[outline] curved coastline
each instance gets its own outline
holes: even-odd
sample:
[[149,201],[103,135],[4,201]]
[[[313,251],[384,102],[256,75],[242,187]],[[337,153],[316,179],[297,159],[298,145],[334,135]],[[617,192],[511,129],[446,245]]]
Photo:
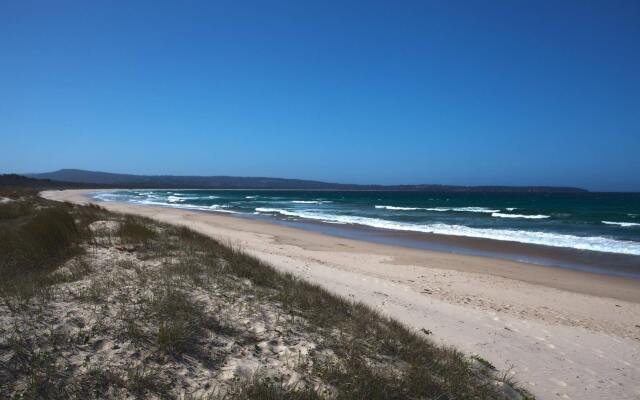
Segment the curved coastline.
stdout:
[[[544,220],[549,215],[512,213],[516,208],[501,207],[510,213],[497,213],[500,209],[482,206],[410,207],[375,204],[370,206],[384,212],[380,215],[370,214],[357,197],[343,202],[341,197],[332,198],[341,204],[336,206],[333,201],[312,197],[302,200],[295,193],[273,197],[273,192],[250,193],[240,201],[227,191],[211,191],[213,195],[206,196],[190,194],[188,190],[177,191],[142,189],[138,190],[110,190],[105,193],[93,193],[92,197],[99,201],[130,203],[206,212],[214,211],[346,238],[419,249],[495,258],[627,278],[640,279],[640,243],[593,230],[584,236],[579,232],[563,232],[562,223],[555,222],[555,227],[545,229],[543,225],[529,224],[524,226],[501,223],[487,226],[487,219],[499,214],[508,220]],[[466,221],[447,215],[444,220],[437,216],[426,218],[420,214],[422,210],[445,214],[480,214]],[[398,199],[386,199],[391,203]]]
[[[640,280],[609,276],[498,259],[403,247],[335,236],[276,223],[225,214],[110,202],[99,204],[112,211],[139,215],[170,224],[183,225],[227,243],[236,244],[246,251],[279,269],[320,285],[337,294],[367,304],[415,329],[429,329],[435,342],[455,346],[465,352],[480,355],[502,370],[508,370],[539,398],[554,398],[558,395],[593,400],[604,398],[630,399],[640,388],[635,377],[640,375],[640,332],[637,326],[640,316]],[[44,191],[41,195],[47,199],[80,203],[92,202],[85,191]],[[599,349],[595,353],[584,349]]]
[[[225,213],[215,209],[207,211],[182,209],[153,205],[142,205],[123,202],[103,202],[94,200],[89,194],[103,191],[111,193],[115,189],[93,190],[79,189],[79,190],[45,191],[43,197],[55,200],[83,203],[95,203],[115,211],[136,214],[153,218],[160,216],[201,216],[211,222],[238,230],[273,236],[275,241],[304,244],[305,248],[312,249],[319,243],[333,243],[349,241],[351,249],[369,253],[385,255],[417,265],[493,275],[525,282],[583,294],[613,298],[629,301],[640,302],[640,280],[623,276],[599,273],[584,268],[580,263],[590,260],[600,260],[624,267],[638,266],[632,262],[638,257],[607,253],[586,251],[577,263],[575,259],[581,251],[488,239],[414,232],[395,232],[368,227],[349,227],[349,236],[335,230],[338,226],[317,221],[294,222],[250,215]],[[552,260],[563,260],[569,268],[554,266]],[[435,258],[440,259],[440,263],[427,263]],[[337,251],[345,251],[338,246]]]

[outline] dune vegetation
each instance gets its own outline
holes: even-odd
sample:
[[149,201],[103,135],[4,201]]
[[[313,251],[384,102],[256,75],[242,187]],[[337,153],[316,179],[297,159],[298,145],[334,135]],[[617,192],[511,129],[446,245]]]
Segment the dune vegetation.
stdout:
[[0,195],[0,301],[0,398],[65,398],[304,399],[522,399],[531,398],[483,359],[468,357],[454,349],[435,345],[429,338],[429,331],[416,332],[364,305],[332,295],[324,289],[278,271],[232,245],[221,243],[183,227],[165,225],[141,218],[111,213],[97,206],[82,206],[45,201],[30,191],[6,191]]

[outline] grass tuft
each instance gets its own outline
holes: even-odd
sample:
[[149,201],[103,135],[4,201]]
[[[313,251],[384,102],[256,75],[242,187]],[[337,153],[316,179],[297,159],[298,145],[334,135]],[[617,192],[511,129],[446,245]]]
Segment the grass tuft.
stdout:
[[0,221],[14,219],[30,215],[33,211],[31,204],[24,202],[13,201],[4,204],[0,204]]
[[78,252],[77,243],[79,239],[79,233],[73,218],[63,207],[56,207],[36,212],[28,221],[11,229],[0,229],[0,272],[2,279],[0,286],[0,293],[6,298],[15,298],[27,301],[37,294],[46,294],[46,287],[60,281],[49,273],[68,257]]
[[[286,386],[276,382],[271,382],[264,380],[254,380],[248,384],[244,384],[222,398],[225,400],[238,400],[242,399],[263,400],[318,400],[323,399],[316,391],[310,388],[300,388],[293,386]],[[362,399],[367,399],[363,397]]]
[[118,230],[118,234],[122,242],[126,244],[137,245],[147,245],[151,239],[156,238],[156,232],[148,227],[148,226],[137,219],[129,216],[125,220],[120,226]]

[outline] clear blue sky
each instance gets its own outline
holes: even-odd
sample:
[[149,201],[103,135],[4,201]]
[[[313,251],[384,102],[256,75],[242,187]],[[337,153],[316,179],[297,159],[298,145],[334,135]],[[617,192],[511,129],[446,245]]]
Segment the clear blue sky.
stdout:
[[597,190],[640,190],[640,1],[468,1],[350,1],[174,1],[5,1],[0,2],[0,172],[27,172],[72,168],[148,174],[212,174],[291,177],[358,183],[437,183],[454,184],[575,185]]

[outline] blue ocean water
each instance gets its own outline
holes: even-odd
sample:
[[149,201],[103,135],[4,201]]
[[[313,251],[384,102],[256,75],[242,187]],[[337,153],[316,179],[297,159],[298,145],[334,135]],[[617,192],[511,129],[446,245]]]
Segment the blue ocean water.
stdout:
[[104,201],[116,201],[213,212],[260,216],[295,221],[319,221],[332,224],[366,226],[386,230],[429,233],[506,241],[582,250],[640,256],[640,193],[458,193],[310,191],[220,190],[123,190],[111,192],[101,192],[93,194],[96,199]]

